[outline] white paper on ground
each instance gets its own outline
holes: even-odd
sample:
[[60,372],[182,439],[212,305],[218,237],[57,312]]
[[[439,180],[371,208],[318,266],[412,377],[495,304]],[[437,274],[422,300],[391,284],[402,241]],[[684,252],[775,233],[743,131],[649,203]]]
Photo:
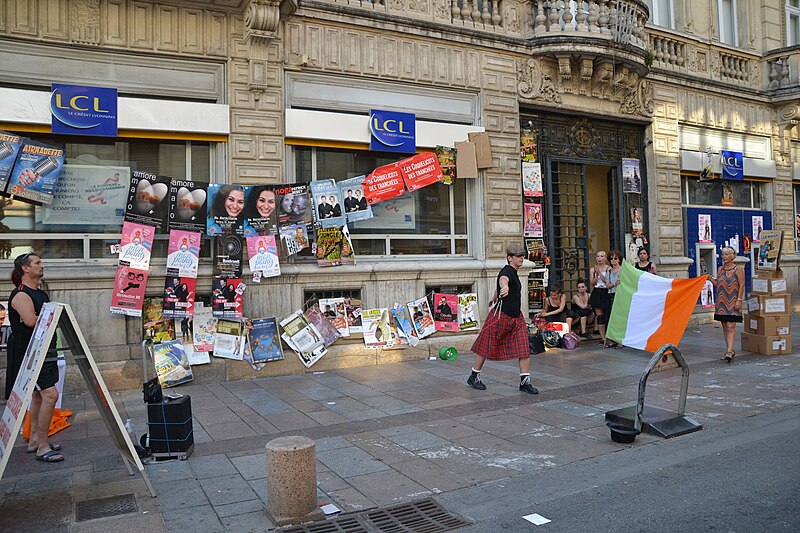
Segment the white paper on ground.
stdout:
[[552,521],[538,514],[534,513],[529,515],[523,516],[524,519],[536,525],[543,525]]
[[322,506],[321,505],[321,509],[325,515],[329,515],[334,514],[341,512],[341,510],[333,504],[327,504]]

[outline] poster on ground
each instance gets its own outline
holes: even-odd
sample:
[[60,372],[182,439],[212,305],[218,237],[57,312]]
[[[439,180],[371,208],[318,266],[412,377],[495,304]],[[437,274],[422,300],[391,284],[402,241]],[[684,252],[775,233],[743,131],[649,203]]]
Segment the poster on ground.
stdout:
[[362,309],[362,323],[365,346],[368,348],[387,348],[392,346],[392,339],[390,323],[390,314],[388,308],[378,308],[374,309]]
[[433,316],[428,301],[426,297],[421,297],[407,304],[413,327],[417,337],[421,339],[433,334],[436,330]]
[[434,293],[434,320],[436,331],[458,331],[457,315],[458,301],[457,295],[452,294]]
[[250,355],[254,363],[260,363],[284,359],[284,355],[282,350],[277,321],[275,317],[247,320],[247,336]]
[[176,386],[193,380],[193,374],[182,341],[178,340],[174,340],[154,345],[151,348],[155,369],[162,388],[166,388]]

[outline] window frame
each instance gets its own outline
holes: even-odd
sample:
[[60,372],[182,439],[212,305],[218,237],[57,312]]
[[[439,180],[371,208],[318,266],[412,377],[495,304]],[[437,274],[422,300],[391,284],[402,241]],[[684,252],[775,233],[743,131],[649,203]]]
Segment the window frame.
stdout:
[[[478,179],[465,179],[466,195],[465,201],[466,233],[455,233],[456,226],[455,215],[455,193],[452,187],[449,188],[449,216],[450,234],[410,234],[384,232],[359,234],[356,230],[351,229],[350,234],[351,239],[355,241],[383,241],[384,247],[384,254],[365,254],[359,255],[359,259],[403,260],[416,259],[469,258],[475,258],[478,254],[479,246],[473,238],[475,223],[474,199],[478,193],[476,189]],[[427,239],[448,240],[450,245],[450,253],[444,254],[417,254],[401,255],[392,253],[391,241],[412,240],[429,240]],[[296,148],[306,148],[311,150],[311,176],[310,181],[317,181],[318,174],[317,149],[323,149],[371,152],[367,149],[358,147],[335,147],[318,146],[311,144],[286,145],[287,155],[287,176],[296,176]],[[457,253],[458,241],[464,241],[466,245],[466,253]],[[398,160],[403,158],[398,154]]]
[[[798,2],[798,6],[791,6],[788,0],[785,3],[786,36],[786,47],[800,45],[800,2]],[[790,39],[790,31],[792,18],[796,21],[795,28],[796,26],[797,31],[794,42]]]
[[732,27],[733,35],[732,41],[729,40],[729,36],[723,34],[725,27],[723,20],[724,11],[723,9],[725,0],[717,0],[717,7],[718,15],[717,20],[719,31],[719,40],[721,43],[736,47],[739,47],[738,28],[738,11],[737,0],[729,0],[731,5]]
[[[750,185],[750,206],[730,206],[689,203],[690,193],[690,180],[699,181],[699,176],[694,174],[681,173],[681,206],[685,208],[702,208],[706,207],[718,209],[761,211],[772,211],[771,201],[773,180],[755,179],[745,177],[742,181]],[[758,192],[758,184],[763,184],[766,188],[765,195],[767,204],[762,208],[757,205],[758,199],[756,196]],[[714,181],[724,181],[716,177]],[[737,182],[741,182],[738,180],[730,180]]]
[[[650,19],[653,24],[660,27],[671,29],[675,29],[675,21],[674,0],[648,0],[650,11]],[[667,2],[669,9],[669,19],[668,24],[664,24],[664,21],[660,21],[660,11],[658,8],[662,2]]]

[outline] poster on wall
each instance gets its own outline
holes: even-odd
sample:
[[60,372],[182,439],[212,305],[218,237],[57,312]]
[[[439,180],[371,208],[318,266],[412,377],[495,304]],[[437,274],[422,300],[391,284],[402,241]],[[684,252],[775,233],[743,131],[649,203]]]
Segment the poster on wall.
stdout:
[[533,163],[538,161],[538,135],[530,130],[521,130],[520,135],[520,153],[521,161]]
[[545,244],[543,239],[525,239],[525,244],[528,255],[527,259],[532,262],[536,268],[540,268],[550,264],[550,258]]
[[303,224],[298,224],[294,225],[280,226],[280,236],[282,248],[287,257],[298,253],[302,250],[309,247],[310,243],[309,241],[307,225]]
[[451,294],[434,293],[434,320],[436,331],[458,331],[457,315],[458,307],[458,299],[457,295]]
[[632,234],[643,234],[643,219],[642,208],[637,207],[631,209],[632,223]]
[[313,205],[309,196],[309,188],[307,184],[292,184],[280,187],[275,190],[278,207],[278,226],[280,228],[292,225],[310,225],[313,221]]
[[528,203],[524,203],[524,237],[543,237],[542,208],[542,204]]
[[193,316],[196,290],[196,278],[166,275],[165,280],[165,286],[163,298],[163,316],[166,318],[188,318]]
[[354,259],[350,242],[346,239],[342,228],[338,227],[317,229],[317,236],[315,254],[318,266],[323,267],[346,265],[350,265],[354,264]]
[[5,191],[13,167],[22,144],[22,137],[11,133],[0,130],[0,192]]
[[155,228],[131,222],[124,222],[122,228],[122,235],[120,243],[120,250],[118,258],[119,265],[139,270],[149,270],[152,249],[155,232]]
[[342,337],[349,337],[350,333],[347,321],[347,312],[345,304],[345,298],[341,297],[339,298],[320,298],[318,304],[320,309],[324,315],[338,331]]
[[339,227],[345,224],[345,219],[338,187],[334,179],[324,179],[311,182],[311,188],[315,212],[316,221],[320,224],[322,228]]
[[797,213],[795,219],[796,238],[800,239],[800,213]]
[[529,197],[540,197],[544,195],[543,190],[542,179],[541,164],[537,162],[536,163],[526,162],[522,161],[522,179],[523,195]]
[[641,194],[641,185],[640,162],[638,159],[630,159],[624,158],[622,162],[623,193]]
[[431,152],[424,152],[403,160],[398,163],[403,180],[409,192],[414,191],[432,184],[440,182],[444,179],[443,173],[438,161],[436,154]]
[[213,272],[214,276],[238,278],[242,276],[243,246],[242,237],[235,235],[226,235],[214,237],[214,251]]
[[244,237],[250,237],[272,235],[276,235],[278,231],[277,227],[278,215],[277,209],[276,186],[252,186],[246,191]]
[[208,183],[197,182],[196,181],[171,179],[169,189],[169,200],[170,206],[168,226],[169,230],[178,230],[201,233],[205,231],[207,225],[206,216],[207,210],[206,206]]
[[734,196],[732,184],[725,182],[722,183],[721,192],[722,196],[721,203],[722,206],[730,207],[734,206]]
[[459,331],[468,331],[479,329],[478,309],[477,294],[475,293],[458,294],[458,325]]
[[148,270],[139,270],[124,266],[119,266],[116,272],[114,289],[112,294],[111,313],[137,317],[142,316],[142,309],[145,294],[148,275]]
[[378,308],[374,309],[362,309],[362,323],[365,346],[372,349],[385,348],[391,347],[392,343],[392,338],[390,324],[390,314],[388,308]]
[[51,205],[56,188],[62,173],[62,169],[64,162],[64,150],[29,140],[25,140],[18,154],[9,179],[6,192],[12,195],[45,205]]
[[712,242],[711,219],[711,214],[698,214],[698,242],[705,243]]
[[376,168],[366,177],[362,184],[365,196],[368,204],[372,205],[401,196],[405,193],[405,188],[404,183],[401,177],[399,167],[397,163],[393,163]]
[[219,319],[216,325],[215,341],[213,355],[217,357],[238,360],[242,360],[245,341],[244,331],[240,320],[235,320]]
[[246,237],[249,257],[249,263],[250,269],[253,274],[260,273],[258,277],[274,277],[280,275],[280,266],[278,258],[278,252],[275,235],[264,235],[266,236],[250,237]]
[[764,216],[752,216],[752,242],[756,243],[760,242],[760,235],[763,229],[764,222],[763,220]]
[[136,223],[155,227],[157,231],[164,231],[169,208],[168,197],[169,185],[171,181],[170,177],[160,176],[142,171],[134,170],[131,176],[124,220]]
[[373,217],[372,207],[368,204],[366,199],[363,194],[363,190],[362,183],[366,176],[359,176],[357,177],[349,178],[338,182],[340,196],[343,200],[344,210],[347,222],[351,222],[368,219]]
[[232,235],[242,235],[244,228],[244,215],[245,193],[244,187],[237,185],[210,184],[208,188],[208,204],[206,224],[206,231],[209,236]]
[[774,271],[778,271],[782,242],[783,230],[762,230],[760,234],[760,240],[758,256],[758,269]]
[[214,316],[220,318],[242,318],[242,295],[246,287],[241,278],[217,278],[213,280],[212,304]]
[[456,166],[456,158],[457,154],[455,148],[448,147],[437,145],[435,148],[435,153],[442,172],[442,182],[447,185],[452,185],[455,181],[457,177]]
[[713,283],[709,280],[705,282],[705,283],[703,288],[701,292],[701,304],[703,308],[715,308],[714,291]]
[[359,299],[351,298],[346,298],[345,303],[346,317],[348,328],[350,334],[362,334],[362,322],[361,315],[363,306],[363,302]]
[[269,318],[255,319],[247,322],[246,326],[248,343],[252,359],[254,363],[260,363],[284,359],[278,328],[277,319],[273,317]]
[[78,225],[96,225],[119,226],[123,222],[128,189],[130,182],[130,169],[126,167],[112,167],[89,165],[63,164],[61,177],[57,183],[52,204],[37,212],[37,216],[41,215],[41,224]]
[[169,235],[168,254],[167,258],[166,271],[168,275],[197,278],[199,256],[201,237],[200,233],[181,230],[171,230]]
[[433,317],[426,297],[421,297],[407,304],[408,309],[413,327],[417,337],[421,339],[433,334],[436,330]]
[[207,305],[201,301],[195,302],[194,316],[192,322],[192,333],[194,349],[197,352],[209,352],[213,350],[215,338],[217,318],[213,316],[212,307]]

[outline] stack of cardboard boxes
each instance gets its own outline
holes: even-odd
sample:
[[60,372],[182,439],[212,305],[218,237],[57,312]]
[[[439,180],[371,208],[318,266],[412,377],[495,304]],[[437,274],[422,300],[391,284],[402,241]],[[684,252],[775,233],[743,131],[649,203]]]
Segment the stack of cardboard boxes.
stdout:
[[791,297],[787,290],[787,284],[782,272],[778,269],[774,271],[766,270],[759,270],[758,274],[752,278],[751,291],[750,297],[745,301],[744,330],[741,335],[741,345],[743,350],[766,355],[778,355],[791,353],[792,348],[790,332]]

